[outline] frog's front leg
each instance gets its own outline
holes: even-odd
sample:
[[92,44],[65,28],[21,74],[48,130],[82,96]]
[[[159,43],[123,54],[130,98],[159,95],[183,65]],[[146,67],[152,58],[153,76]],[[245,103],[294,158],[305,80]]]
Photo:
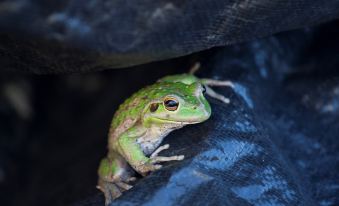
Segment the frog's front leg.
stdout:
[[152,163],[157,163],[169,161],[179,161],[184,159],[184,155],[179,155],[167,157],[159,156],[158,155],[160,152],[169,148],[169,144],[164,144],[166,145],[161,146],[152,153],[150,157]]
[[121,135],[116,143],[116,148],[133,169],[143,176],[152,171],[153,171],[157,170],[161,168],[161,165],[155,164],[152,162],[150,158],[146,157],[141,147],[137,142],[137,138],[145,134],[146,130],[142,127],[135,127],[137,128],[132,128],[127,131]]
[[202,78],[201,80],[202,84],[210,86],[222,86],[234,88],[234,85],[232,81],[226,80],[218,80],[212,79]]
[[230,99],[220,94],[219,94],[216,92],[211,88],[209,86],[205,86],[206,90],[206,94],[213,98],[221,101],[225,103],[225,104],[229,104],[230,103]]
[[133,128],[126,132],[119,138],[118,143],[119,149],[121,154],[126,160],[136,171],[142,175],[146,175],[148,173],[159,169],[163,166],[155,163],[178,160],[183,160],[185,156],[181,155],[168,157],[161,157],[157,154],[163,150],[170,148],[169,145],[165,145],[158,148],[150,157],[146,157],[141,147],[137,142],[136,139],[141,136],[145,134],[146,131],[142,128]]
[[213,98],[217,99],[227,104],[231,102],[230,101],[229,98],[226,97],[220,94],[219,94],[213,90],[210,86],[222,86],[234,88],[234,84],[230,81],[226,80],[225,81],[210,79],[201,79],[201,83],[205,86],[206,90],[206,94],[207,94]]

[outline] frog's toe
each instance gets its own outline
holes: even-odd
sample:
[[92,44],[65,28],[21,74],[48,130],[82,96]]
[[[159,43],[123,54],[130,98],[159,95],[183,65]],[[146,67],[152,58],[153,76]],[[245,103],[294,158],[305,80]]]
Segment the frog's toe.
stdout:
[[170,146],[169,144],[165,144],[165,145],[159,147],[152,153],[150,157],[152,158],[158,156],[159,153],[164,150],[168,149]]
[[217,93],[211,88],[207,86],[206,87],[206,93],[211,97],[221,101],[226,104],[229,104],[230,102],[229,98],[226,97],[222,95]]
[[154,170],[158,170],[162,168],[162,165],[154,165]]
[[177,160],[180,161],[184,159],[186,157],[183,155],[179,155]]
[[127,182],[133,182],[137,180],[137,178],[135,177],[129,177],[127,180]]
[[151,158],[151,162],[154,163],[164,162],[171,161],[179,161],[184,159],[184,155],[176,155],[178,156],[174,156],[168,157],[158,156]]
[[226,80],[220,80],[210,79],[202,78],[201,81],[204,85],[213,86],[222,86],[234,88],[234,83],[232,81]]
[[116,185],[124,191],[131,189],[133,186],[128,184],[124,182],[116,182]]

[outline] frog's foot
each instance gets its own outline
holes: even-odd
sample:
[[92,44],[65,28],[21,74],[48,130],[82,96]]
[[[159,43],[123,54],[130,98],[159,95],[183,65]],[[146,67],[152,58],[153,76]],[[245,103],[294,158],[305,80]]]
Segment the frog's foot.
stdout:
[[[229,104],[230,102],[229,98],[215,92],[211,87],[212,86],[221,86],[234,88],[234,84],[230,81],[226,80],[226,81],[210,79],[209,79],[204,78],[200,79],[202,84],[206,87],[206,93],[213,98],[214,98],[223,102],[226,104]],[[195,72],[199,70],[200,66],[201,66],[199,62],[198,62],[194,64],[188,73],[194,75]]]
[[205,86],[206,90],[206,94],[212,97],[213,98],[214,98],[223,102],[226,104],[229,104],[230,103],[230,99],[220,94],[216,93],[213,89],[208,86]]
[[201,79],[201,83],[205,86],[206,90],[206,94],[212,97],[225,103],[225,104],[229,104],[230,102],[229,98],[226,97],[220,94],[219,94],[213,90],[210,86],[221,86],[234,88],[234,84],[230,81],[223,81],[211,79]]
[[164,144],[166,145],[161,146],[154,151],[149,158],[149,161],[134,168],[140,174],[143,176],[145,176],[150,172],[158,170],[162,168],[162,165],[156,163],[171,161],[179,161],[184,159],[184,155],[173,156],[169,157],[158,156],[158,155],[160,152],[169,148],[169,144]]
[[105,198],[105,204],[106,206],[108,205],[115,199],[122,195],[122,192],[116,184],[112,182],[102,181],[104,180],[99,180],[98,184],[97,189],[101,190],[104,194]]
[[175,156],[167,157],[158,156],[158,155],[160,152],[169,148],[169,144],[164,144],[166,145],[161,146],[154,151],[150,157],[151,161],[151,163],[157,163],[169,161],[179,161],[184,159],[184,155],[179,155]]
[[112,201],[121,196],[123,192],[132,188],[133,186],[121,181],[115,182],[109,182],[101,180],[99,180],[98,185],[95,187],[100,190],[104,193],[105,199],[105,205],[109,205]]

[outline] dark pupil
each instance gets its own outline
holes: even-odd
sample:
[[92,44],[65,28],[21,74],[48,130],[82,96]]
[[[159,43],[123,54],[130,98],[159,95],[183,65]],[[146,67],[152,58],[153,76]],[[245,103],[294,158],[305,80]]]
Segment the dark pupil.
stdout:
[[177,107],[178,106],[178,102],[177,102],[173,100],[166,100],[165,103],[166,107]]
[[203,84],[202,86],[203,90],[202,91],[203,95],[206,91],[206,88]]

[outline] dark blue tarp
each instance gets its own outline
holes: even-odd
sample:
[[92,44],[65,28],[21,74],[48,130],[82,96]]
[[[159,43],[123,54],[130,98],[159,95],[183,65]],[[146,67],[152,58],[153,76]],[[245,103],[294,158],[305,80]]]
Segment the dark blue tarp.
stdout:
[[[231,102],[228,106],[210,98],[213,112],[210,119],[202,124],[192,125],[171,133],[164,141],[172,145],[163,155],[182,154],[186,156],[185,161],[168,163],[165,167],[138,181],[133,189],[127,192],[111,205],[256,205],[260,206],[273,205],[339,205],[339,179],[338,174],[339,152],[339,57],[339,25],[336,21],[315,27],[310,26],[337,18],[339,13],[339,1],[333,0],[324,2],[316,1],[155,1],[74,1],[13,0],[0,2],[0,69],[13,72],[0,75],[0,197],[1,205],[61,205],[77,202],[73,205],[104,205],[103,196],[95,188],[97,167],[100,159],[105,155],[106,135],[110,119],[118,105],[133,92],[165,75],[184,72],[196,61],[201,61],[202,69],[197,76],[233,80],[236,85],[234,90],[227,88],[217,88],[218,92],[230,97]],[[185,57],[123,70],[118,70],[87,74],[44,76],[21,75],[12,71],[23,71],[31,73],[75,73],[121,67],[180,56],[228,44],[232,46],[209,50]],[[295,29],[301,29],[272,35],[277,32]]]

